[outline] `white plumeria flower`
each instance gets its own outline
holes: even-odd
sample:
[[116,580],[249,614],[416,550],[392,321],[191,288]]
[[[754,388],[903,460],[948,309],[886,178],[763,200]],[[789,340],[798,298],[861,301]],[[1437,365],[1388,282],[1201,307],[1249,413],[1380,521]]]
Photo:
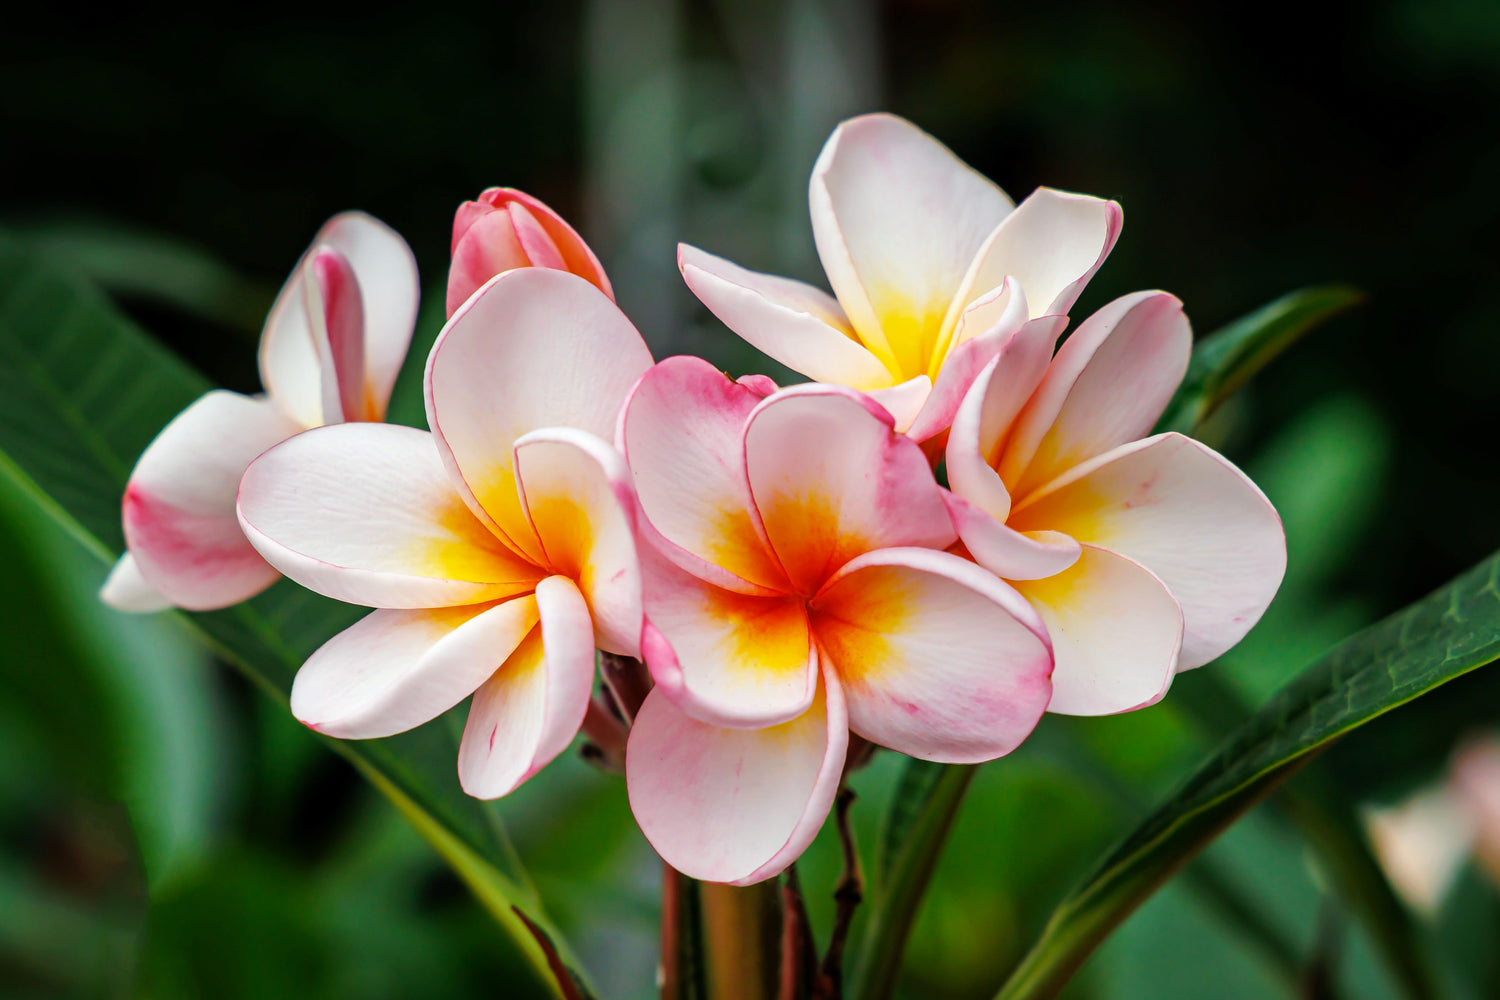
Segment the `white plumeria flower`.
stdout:
[[1053,356],[1063,319],[1049,316],[1031,321],[1012,334],[973,385],[954,419],[946,450],[951,508],[960,537],[976,561],[1012,585],[1034,605],[1047,627],[1056,657],[1050,711],[1078,715],[1110,714],[1151,705],[1164,695],[1175,673],[1207,663],[1235,645],[1262,616],[1280,584],[1287,560],[1281,519],[1263,493],[1229,461],[1200,443],[1175,432],[1147,437],[1187,370],[1192,336],[1179,300],[1163,292],[1140,292],[1115,300],[1084,321]]
[[967,166],[942,144],[907,121],[885,113],[846,120],[830,136],[811,174],[810,197],[813,235],[834,296],[804,283],[750,271],[688,245],[679,247],[679,264],[688,286],[720,320],[755,347],[815,381],[846,385],[872,394],[895,416],[898,429],[920,441],[946,430],[964,393],[1009,334],[1030,317],[1066,313],[1116,242],[1123,218],[1116,202],[1040,188],[1016,207],[1001,189]]
[[502,273],[480,288],[451,318],[433,348],[425,374],[429,432],[391,425],[349,424],[312,430],[276,446],[249,466],[240,488],[239,511],[243,531],[268,562],[303,586],[337,599],[379,609],[323,645],[297,673],[290,700],[294,716],[317,731],[342,739],[389,736],[431,720],[474,694],[459,754],[460,783],[469,794],[488,799],[509,792],[567,747],[583,721],[592,692],[595,648],[637,656],[641,626],[641,586],[634,539],[635,499],[623,459],[611,444],[621,403],[652,360],[638,332],[604,293],[579,276],[556,270],[525,268]]
[[301,431],[324,424],[381,420],[412,335],[419,300],[416,261],[404,240],[386,225],[363,213],[350,212],[333,217],[319,232],[277,297],[261,337],[258,366],[267,393],[253,397],[222,390],[208,392],[171,421],[144,451],[130,477],[122,504],[126,549],[101,590],[102,600],[119,610],[152,611],[172,606],[195,610],[220,608],[248,599],[272,584],[280,575],[257,554],[241,532],[235,513],[235,495],[244,469],[259,453]]

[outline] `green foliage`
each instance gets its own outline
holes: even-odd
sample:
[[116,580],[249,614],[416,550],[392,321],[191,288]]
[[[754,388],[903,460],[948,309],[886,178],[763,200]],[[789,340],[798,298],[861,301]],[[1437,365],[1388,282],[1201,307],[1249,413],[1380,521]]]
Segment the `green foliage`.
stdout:
[[[102,560],[110,560],[120,549],[119,500],[132,462],[162,425],[209,386],[169,353],[154,344],[91,289],[47,265],[30,247],[9,239],[0,240],[0,473]],[[546,976],[546,957],[511,908],[521,906],[538,926],[550,927],[492,809],[462,793],[455,774],[456,741],[447,726],[430,725],[391,739],[359,742],[326,741],[382,791],[452,865]],[[216,653],[236,665],[274,696],[285,702],[295,670],[316,647],[355,618],[357,611],[282,582],[254,600],[224,611],[182,617]]]

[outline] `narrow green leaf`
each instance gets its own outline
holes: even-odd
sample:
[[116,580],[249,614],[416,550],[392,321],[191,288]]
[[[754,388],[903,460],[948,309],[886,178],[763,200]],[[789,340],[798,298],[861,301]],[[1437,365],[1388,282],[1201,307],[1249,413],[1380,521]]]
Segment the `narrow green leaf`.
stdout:
[[[54,268],[20,242],[0,237],[0,473],[100,559],[110,562],[122,546],[119,505],[130,466],[159,428],[209,386],[202,378],[124,319],[95,289]],[[491,807],[462,794],[456,775],[456,742],[446,726],[429,725],[387,740],[326,741],[383,792],[458,872],[526,954],[544,982],[554,982],[543,950],[511,907],[521,907],[577,969],[563,941],[548,921]],[[324,599],[283,581],[253,600],[227,610],[182,616],[209,646],[284,704],[297,668],[322,642],[357,618],[361,610]]]
[[1254,714],[1166,803],[1144,820],[1055,911],[1040,938],[999,993],[996,1000],[1034,1000],[1054,996],[1097,944],[1173,873],[1238,817],[1337,737],[1461,675],[1500,658],[1500,557],[1499,553],[1427,597],[1343,642],[1317,661]]
[[1196,343],[1187,373],[1155,430],[1191,433],[1227,396],[1312,329],[1363,300],[1363,293],[1345,285],[1327,285],[1292,292],[1212,333]]

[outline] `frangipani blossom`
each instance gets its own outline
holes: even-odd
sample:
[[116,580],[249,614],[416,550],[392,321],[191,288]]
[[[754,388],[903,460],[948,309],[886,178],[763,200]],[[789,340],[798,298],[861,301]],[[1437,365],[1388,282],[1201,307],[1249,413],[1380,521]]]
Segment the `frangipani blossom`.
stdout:
[[298,673],[290,696],[294,716],[315,730],[344,739],[388,736],[430,720],[474,694],[459,754],[459,776],[466,792],[485,799],[506,794],[567,747],[583,720],[592,691],[595,647],[636,656],[641,628],[640,579],[634,544],[635,499],[621,455],[607,442],[629,388],[652,363],[645,343],[609,298],[586,281],[563,271],[528,268],[500,273],[465,302],[440,334],[428,361],[425,386],[430,432],[389,425],[344,425],[308,431],[268,451],[245,471],[238,508],[245,534],[271,564],[312,591],[379,609],[319,648]]
[[241,474],[255,456],[296,433],[319,425],[382,419],[412,335],[418,300],[416,260],[400,235],[363,212],[336,215],[319,232],[277,297],[261,337],[258,365],[266,394],[250,397],[222,390],[208,392],[171,421],[141,455],[128,483],[122,504],[126,550],[100,592],[103,601],[121,610],[148,611],[174,606],[198,611],[224,607],[252,597],[278,579],[278,572],[261,558],[240,531],[234,507]]
[[613,290],[600,262],[579,234],[560,216],[537,198],[515,189],[495,187],[484,190],[476,200],[462,203],[455,215],[446,302],[447,315],[451,317],[470,295],[496,274],[519,267],[540,267],[568,271],[583,277],[613,299]]
[[1145,291],[1113,301],[1080,325],[1053,357],[1061,319],[1033,319],[1010,336],[973,385],[954,420],[946,451],[951,506],[962,542],[976,560],[1023,593],[1046,622],[1055,654],[1051,711],[1090,716],[1125,711],[1154,703],[1164,694],[1175,672],[1205,664],[1235,645],[1259,619],[1279,587],[1285,568],[1285,540],[1278,514],[1260,490],[1231,463],[1201,443],[1174,432],[1147,437],[1187,369],[1191,331],[1175,296]]
[[762,398],[770,387],[763,378],[734,383],[700,359],[675,357],[652,368],[629,397],[620,432],[646,520],[641,523],[647,618],[641,648],[655,683],[630,732],[626,767],[631,806],[643,831],[668,864],[696,878],[747,885],[779,873],[805,849],[828,813],[842,772],[849,733],[914,756],[939,761],[974,763],[1007,754],[1029,734],[1049,702],[1050,653],[1041,619],[1011,587],[946,549],[956,537],[944,500],[918,444],[894,431],[889,413],[845,387],[802,385]]
[[896,417],[898,428],[921,442],[946,430],[965,391],[1008,335],[1029,318],[1066,313],[1115,243],[1122,223],[1116,202],[1040,188],[1016,207],[1002,190],[963,163],[941,143],[901,118],[877,113],[848,120],[833,131],[813,169],[810,187],[812,226],[818,251],[834,295],[793,280],[752,272],[690,246],[679,248],[679,264],[688,286],[719,319],[755,347],[815,381],[845,385],[872,394]]

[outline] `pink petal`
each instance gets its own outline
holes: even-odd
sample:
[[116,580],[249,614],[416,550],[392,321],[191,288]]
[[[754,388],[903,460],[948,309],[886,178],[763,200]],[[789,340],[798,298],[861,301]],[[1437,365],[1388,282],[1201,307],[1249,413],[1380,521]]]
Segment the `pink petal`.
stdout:
[[310,253],[304,282],[305,302],[322,378],[322,410],[325,424],[348,420],[378,420],[381,416],[368,392],[365,367],[364,320],[359,286],[349,261],[331,247],[319,246]]
[[1014,513],[1010,523],[1019,530],[1053,529],[1136,560],[1160,578],[1182,609],[1185,630],[1179,669],[1205,664],[1233,646],[1259,620],[1277,590],[1285,570],[1285,541],[1280,519],[1266,497],[1240,470],[1206,446],[1177,434],[1165,434],[1124,446],[1075,468],[1039,491]]
[[1191,351],[1191,331],[1179,300],[1167,293],[1139,293],[1111,304],[1082,325],[1064,344],[1017,424],[998,469],[1018,499],[1073,466],[1149,433],[1185,374]]
[[703,359],[674,356],[652,367],[634,388],[622,414],[621,439],[645,519],[640,527],[662,553],[693,574],[732,590],[767,595],[785,590],[786,580],[756,525],[745,475],[742,442],[744,422],[763,396],[752,388],[733,381]]
[[1108,550],[1085,545],[1078,561],[1065,572],[1043,580],[1015,582],[1015,586],[1036,608],[1047,627],[1054,653],[1053,694],[1047,711],[1072,715],[1108,715],[1152,705],[1164,695],[1174,673],[1182,636],[1182,612],[1164,584],[1141,565]]
[[1115,244],[1122,226],[1122,210],[1116,202],[1042,187],[1025,199],[988,237],[974,259],[958,298],[965,304],[999,284],[1008,275],[1018,281],[1030,303],[1033,317],[1067,313]]
[[458,768],[463,791],[478,798],[491,799],[507,794],[569,747],[582,724],[592,692],[594,676],[594,647],[588,607],[578,588],[568,579],[555,576],[542,580],[535,589],[541,623],[475,693],[460,746]]
[[406,731],[439,716],[471,694],[500,667],[538,622],[537,599],[527,594],[501,603],[418,610],[377,610],[329,640],[309,658],[296,675],[291,694],[292,715],[312,729],[333,737],[359,739],[383,737]]
[[469,513],[447,476],[429,433],[395,425],[356,423],[327,426],[300,434],[262,456],[246,470],[239,492],[240,523],[258,551],[281,571],[304,586],[339,600],[383,608],[432,608],[497,600],[529,592],[544,573],[536,566],[518,559]]
[[275,581],[279,574],[260,557],[242,533],[235,517],[235,495],[244,469],[256,456],[300,429],[268,399],[215,390],[205,395],[172,420],[143,453],[129,479],[122,506],[126,546],[143,581],[172,605],[193,610],[221,608],[252,597]]
[[908,433],[913,423],[924,410],[933,390],[932,380],[924,373],[890,388],[871,390],[866,394],[879,404],[892,416],[897,433]]
[[172,607],[171,603],[147,583],[141,574],[133,556],[128,551],[117,560],[100,590],[100,599],[107,605],[119,611],[145,613],[160,611]]
[[908,377],[930,372],[931,355],[964,275],[988,235],[1012,210],[1012,202],[1000,189],[963,163],[941,143],[902,119],[883,113],[845,120],[829,138],[812,172],[810,198],[814,238],[832,288],[863,343],[893,371]]
[[550,427],[572,427],[612,441],[620,408],[634,383],[651,365],[650,352],[635,329],[607,296],[588,282],[566,271],[526,268],[501,273],[468,299],[449,321],[430,354],[426,375],[427,414],[445,463],[466,501],[478,517],[497,526],[516,549],[536,561],[542,553],[523,513],[512,470],[514,444],[524,433]]
[[827,675],[811,708],[797,719],[766,729],[727,729],[700,722],[679,711],[659,690],[649,694],[632,728],[627,750],[626,775],[631,807],[644,834],[665,861],[680,872],[697,879],[747,885],[775,876],[793,862],[809,845],[832,807],[844,761],[848,734],[842,694],[835,679]]
[[531,432],[516,443],[515,464],[528,517],[539,541],[550,572],[571,579],[584,595],[592,619],[596,645],[611,652],[638,657],[642,617],[641,578],[634,531],[636,502],[629,471],[622,456],[610,445],[587,433],[562,427]]
[[817,677],[817,666],[802,597],[786,595],[759,597],[727,590],[695,577],[647,550],[642,552],[647,614],[650,624],[642,638],[642,652],[658,688],[683,711],[703,722],[734,728],[759,727],[785,722],[804,713],[813,699]]
[[890,414],[866,398],[840,387],[809,385],[784,389],[762,402],[750,416],[745,428],[744,453],[751,493],[772,547],[795,591],[811,594],[849,559],[872,549],[909,545],[944,549],[957,537],[926,458],[917,443],[893,431]]
[[751,271],[682,243],[678,251],[678,265],[689,288],[723,323],[757,349],[816,381],[838,383],[866,390],[891,385],[893,380],[887,368],[856,339],[838,302],[820,290],[800,282]]
[[1017,531],[952,493],[944,496],[961,541],[978,564],[1004,580],[1042,579],[1064,571],[1078,560],[1080,552],[1079,542],[1057,531],[1042,531],[1030,536]]
[[811,603],[812,625],[821,648],[836,670],[846,695],[851,729],[870,741],[921,759],[974,764],[1010,753],[1028,736],[1046,709],[1052,689],[1047,678],[1053,666],[1040,619],[1014,590],[973,564],[950,554],[922,549],[889,549],[863,555],[845,566]]
[[999,353],[975,379],[954,415],[945,453],[948,479],[953,491],[1002,522],[1008,516],[1011,501],[1009,492],[995,469],[1015,418],[1045,374],[1051,361],[1053,347],[1067,320],[1063,317],[1043,317],[1026,323],[1003,343]]

